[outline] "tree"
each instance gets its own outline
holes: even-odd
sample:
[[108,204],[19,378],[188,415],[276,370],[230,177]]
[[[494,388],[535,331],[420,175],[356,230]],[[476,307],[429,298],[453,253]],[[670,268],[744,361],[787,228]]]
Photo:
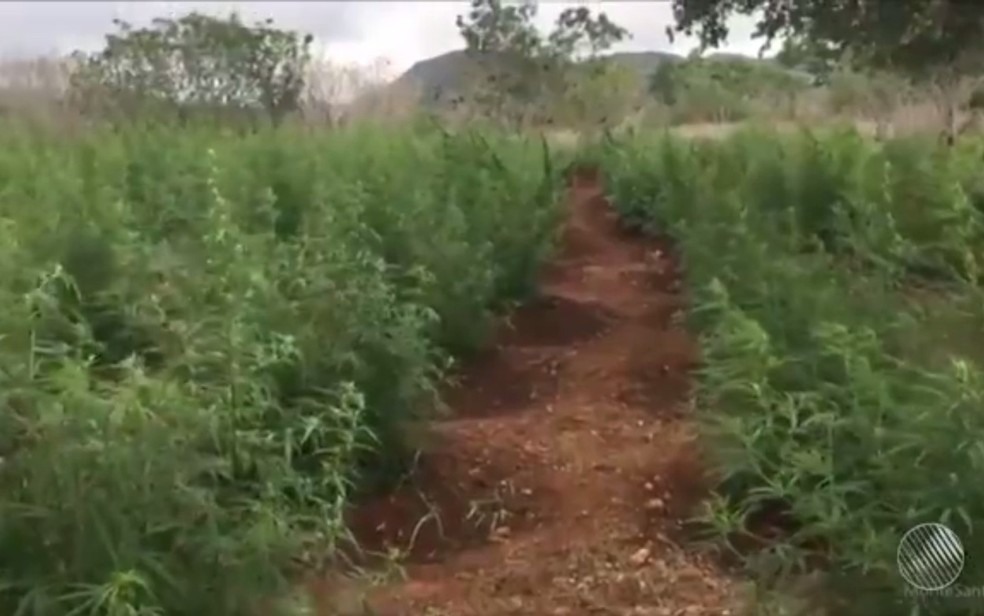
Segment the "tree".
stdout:
[[107,36],[104,50],[91,55],[80,55],[81,66],[72,77],[72,90],[75,100],[89,109],[111,109],[125,113],[142,112],[150,107],[176,112],[183,117],[202,110],[265,116],[276,122],[297,109],[304,86],[304,77],[309,62],[312,37],[273,28],[271,19],[248,27],[234,13],[224,20],[193,12],[179,19],[155,19],[150,27],[139,29],[117,19],[118,32]]
[[626,38],[629,32],[610,21],[603,12],[596,17],[585,7],[567,9],[557,19],[553,30],[546,37],[540,33],[533,22],[537,14],[536,2],[506,5],[499,0],[473,0],[467,16],[458,15],[456,23],[466,44],[466,52],[476,68],[469,99],[485,113],[518,125],[529,118],[538,123],[549,120],[550,108],[566,93],[576,61],[595,58],[613,44]]
[[727,19],[734,14],[761,14],[756,34],[770,42],[781,35],[808,40],[850,60],[857,66],[901,72],[920,82],[933,84],[939,92],[948,116],[948,133],[952,136],[955,129],[955,111],[964,77],[979,73],[984,64],[984,3],[972,0],[843,0],[834,4],[829,0],[673,0],[678,33],[697,34],[704,46],[717,47],[728,36]]
[[560,14],[548,39],[549,48],[557,55],[566,59],[597,59],[599,54],[629,36],[628,31],[611,21],[605,13],[599,13],[596,18],[592,17],[590,9],[583,7],[567,9]]
[[754,111],[754,101],[767,102],[773,110],[779,105],[791,105],[796,95],[809,87],[809,79],[774,63],[722,57],[714,58],[692,57],[681,61],[663,63],[651,74],[648,86],[649,92],[656,100],[672,108],[673,114],[681,119],[704,121],[709,119],[728,120],[741,119]]
[[619,123],[633,111],[641,108],[642,98],[645,90],[642,76],[636,71],[628,67],[605,61],[589,61],[579,65],[570,71],[566,90],[562,102],[557,105],[555,116],[565,125],[573,127],[583,134],[597,130],[603,131]]
[[789,69],[800,70],[810,74],[815,80],[815,84],[822,85],[828,83],[831,76],[838,68],[842,59],[841,54],[826,43],[802,37],[790,37],[784,39],[781,49],[776,56],[776,60],[780,65]]
[[829,45],[834,52],[847,53],[865,65],[920,73],[947,68],[959,60],[978,55],[984,47],[981,38],[984,33],[984,4],[967,0],[844,0],[833,6],[829,0],[673,0],[678,32],[698,35],[704,45],[716,47],[729,35],[726,20],[730,15],[763,13],[757,24],[756,35],[770,41],[780,36],[802,37],[818,44]]
[[677,66],[678,62],[664,61],[652,72],[649,78],[648,89],[649,93],[661,102],[669,106],[676,105],[679,99],[682,75],[681,67]]

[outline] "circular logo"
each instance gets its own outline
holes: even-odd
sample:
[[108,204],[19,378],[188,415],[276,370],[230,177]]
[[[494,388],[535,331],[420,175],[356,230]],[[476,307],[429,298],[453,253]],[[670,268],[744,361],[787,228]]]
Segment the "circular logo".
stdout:
[[898,548],[897,559],[900,573],[909,584],[919,590],[931,592],[945,589],[956,581],[964,566],[964,549],[960,540],[956,533],[946,526],[938,523],[923,523],[909,530],[902,538]]

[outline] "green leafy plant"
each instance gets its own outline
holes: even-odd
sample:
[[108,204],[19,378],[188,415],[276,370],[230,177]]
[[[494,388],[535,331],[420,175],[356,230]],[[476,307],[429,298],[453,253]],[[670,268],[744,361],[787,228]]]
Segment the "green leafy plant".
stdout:
[[0,236],[0,488],[0,611],[6,614],[248,614],[263,601],[288,590],[295,558],[314,549],[330,557],[348,538],[341,513],[349,502],[401,468],[414,447],[405,428],[436,409],[435,386],[452,357],[482,346],[492,315],[530,293],[539,262],[551,250],[560,178],[542,144],[492,132],[445,134],[433,128],[357,126],[323,135],[287,125],[238,134],[207,123],[176,126],[151,118],[68,136],[9,124],[0,139]]
[[[866,141],[852,131],[782,135],[750,129],[718,142],[688,142],[665,136],[639,135],[609,143],[602,154],[615,202],[628,222],[673,233],[678,240],[692,297],[690,324],[700,335],[703,363],[698,375],[698,402],[708,458],[720,481],[703,520],[712,533],[772,583],[820,566],[827,574],[824,601],[839,613],[897,613],[910,608],[895,563],[898,540],[914,524],[934,521],[949,524],[962,537],[968,557],[961,583],[970,586],[980,581],[983,546],[976,525],[984,513],[974,478],[984,465],[975,436],[984,428],[978,410],[984,391],[980,329],[984,320],[977,260],[984,243],[979,212],[972,206],[980,172],[979,141],[963,141],[951,150],[927,140]],[[938,613],[967,613],[965,603],[942,601]]]

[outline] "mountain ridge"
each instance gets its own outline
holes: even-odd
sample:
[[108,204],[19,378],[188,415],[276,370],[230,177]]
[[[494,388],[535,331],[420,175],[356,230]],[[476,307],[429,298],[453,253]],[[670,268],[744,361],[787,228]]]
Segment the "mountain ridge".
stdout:
[[[465,50],[459,49],[434,56],[417,62],[390,83],[390,87],[416,89],[424,100],[437,100],[462,87],[464,78],[474,61],[467,56]],[[680,62],[687,58],[682,55],[665,51],[650,50],[608,53],[604,57],[639,74],[645,81],[660,66],[667,62]],[[708,59],[729,60],[746,60],[752,62],[772,62],[773,58],[761,58],[733,53],[718,52],[704,57]]]
[[[473,62],[466,54],[465,50],[460,49],[444,53],[415,63],[392,82],[392,86],[413,86],[420,89],[423,95],[428,98],[432,95],[445,91],[453,90],[462,84],[463,79]],[[642,51],[640,52],[616,52],[605,56],[615,63],[624,65],[646,77],[662,63],[681,61],[684,57],[671,52],[655,51]]]

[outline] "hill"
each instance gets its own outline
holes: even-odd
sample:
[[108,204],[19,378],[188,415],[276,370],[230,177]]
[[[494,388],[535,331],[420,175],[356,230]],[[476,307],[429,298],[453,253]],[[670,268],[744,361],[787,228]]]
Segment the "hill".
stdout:
[[[416,63],[390,85],[395,88],[413,88],[421,94],[423,100],[439,100],[459,89],[474,63],[466,54],[464,50],[455,50]],[[611,60],[645,76],[650,74],[663,63],[681,61],[682,57],[673,53],[656,51],[621,52],[608,55]]]
[[[469,74],[476,69],[475,61],[468,56],[464,50],[455,50],[418,62],[393,81],[370,92],[365,92],[352,103],[353,108],[373,106],[375,101],[389,98],[405,101],[410,97],[427,106],[434,108],[443,107],[449,102],[454,106],[454,100],[465,88]],[[608,54],[607,59],[640,75],[644,83],[662,65],[684,61],[685,57],[674,53],[661,51],[643,51],[639,52],[620,52]],[[779,67],[774,58],[761,58],[738,54],[717,52],[704,57],[709,60],[730,63],[742,61],[751,65]],[[798,72],[781,69],[798,78],[809,81],[809,77]]]

